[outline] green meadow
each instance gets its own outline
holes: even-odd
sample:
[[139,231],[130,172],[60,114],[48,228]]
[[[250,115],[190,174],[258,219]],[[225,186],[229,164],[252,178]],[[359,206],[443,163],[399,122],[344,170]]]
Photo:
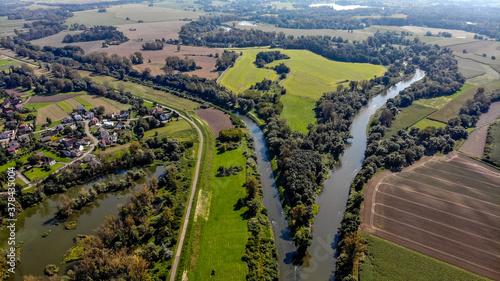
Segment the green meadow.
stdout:
[[421,120],[411,127],[416,127],[422,129],[428,127],[445,128],[446,124],[441,122],[436,121],[425,118]]
[[464,281],[489,280],[478,275],[408,249],[371,235],[364,233],[363,236],[367,241],[368,245],[368,251],[367,256],[360,265],[360,280],[370,281],[374,280],[381,281],[401,281],[405,280],[420,281],[436,280],[445,281]]
[[429,99],[421,99],[414,102],[416,104],[417,104],[438,109],[440,109],[444,107],[454,99],[462,94],[466,92],[475,86],[468,84],[464,84],[460,90],[461,91],[459,91],[452,95],[447,96],[443,96]]
[[[266,65],[266,67],[272,67],[284,62],[290,69],[290,73],[279,83],[287,90],[287,94],[282,97],[284,108],[281,117],[288,120],[288,124],[294,129],[305,132],[308,123],[315,123],[314,112],[315,102],[326,92],[336,91],[338,84],[346,84],[345,80],[366,80],[383,74],[386,70],[383,66],[368,64],[339,62],[330,60],[305,50],[292,50],[274,49],[288,55],[291,59],[278,60]],[[279,77],[274,70],[256,67],[254,63],[256,55],[260,52],[270,50],[265,48],[249,48],[245,49],[231,49],[243,53],[232,69],[228,70],[220,80],[220,83],[236,93],[241,93],[251,86],[265,79],[274,80]]]
[[[243,144],[237,149],[219,154],[214,152],[212,163],[212,174],[210,180],[210,186],[202,186],[206,199],[198,197],[198,201],[209,201],[208,210],[201,215],[195,215],[196,219],[195,224],[201,224],[202,230],[201,234],[198,238],[198,252],[196,256],[196,269],[188,272],[188,280],[244,280],[248,272],[246,263],[241,259],[245,253],[247,238],[247,221],[243,216],[248,207],[236,208],[238,200],[246,197],[246,191],[243,185],[246,178],[246,157],[242,154],[248,148]],[[236,175],[232,175],[228,177],[216,177],[217,171],[220,166],[240,166],[244,169]]]
[[405,130],[412,126],[427,116],[435,111],[436,109],[424,106],[417,104],[413,104],[410,106],[402,109],[400,113],[396,115],[396,118],[391,125],[390,130],[386,132],[384,138],[388,138],[396,134],[400,130]]
[[197,138],[197,133],[190,123],[184,119],[179,119],[179,121],[173,121],[166,123],[166,127],[163,127],[151,130],[145,132],[144,137],[146,139],[155,137],[156,133],[158,133],[158,138],[166,137],[170,139],[176,139],[182,141],[193,140]]

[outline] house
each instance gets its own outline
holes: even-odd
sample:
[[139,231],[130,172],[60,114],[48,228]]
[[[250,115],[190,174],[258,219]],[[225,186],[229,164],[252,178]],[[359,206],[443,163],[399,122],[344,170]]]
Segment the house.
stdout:
[[78,166],[81,165],[79,166],[83,165],[83,162],[80,160],[76,160],[74,161],[73,161],[72,165]]
[[43,152],[38,152],[40,153],[36,153],[37,156],[42,159],[43,157],[44,159],[45,155]]
[[82,116],[78,114],[75,114],[73,118],[74,118],[75,121],[79,121],[83,120]]
[[53,164],[57,164],[56,163],[55,159],[54,159],[50,157],[46,157],[44,163],[45,164],[49,165],[50,166],[55,165]]
[[1,103],[1,107],[5,108],[5,109],[9,108],[11,104],[10,100],[5,100],[5,101]]
[[97,125],[97,124],[99,121],[100,120],[96,117],[92,117],[90,121],[95,124]]
[[[31,126],[24,126],[22,127],[20,126],[20,129],[18,129],[18,134],[27,134],[31,132],[32,132],[32,130]],[[21,124],[21,125],[25,125],[26,124]]]
[[42,142],[46,142],[51,141],[51,136],[46,136],[44,137],[43,137],[39,140]]
[[128,111],[124,110],[122,111],[120,111],[119,117],[122,118],[128,118],[129,114]]
[[8,131],[5,131],[1,133],[0,134],[0,139],[9,139],[9,138],[13,137],[14,133],[14,132],[10,130],[6,130]]
[[25,166],[25,170],[29,170],[33,167],[29,164]]
[[6,126],[15,125],[17,124],[17,121],[15,120],[11,120],[13,121],[7,121],[5,124]]
[[11,101],[11,105],[14,106],[19,105],[17,104],[22,104],[22,101],[19,99],[15,99]]
[[77,150],[70,150],[70,156],[72,157],[76,157],[81,156],[81,151]]
[[54,130],[50,131],[49,131],[42,136],[45,137],[50,137],[54,136],[58,134],[58,132]]
[[94,114],[93,112],[87,112],[86,117],[89,119],[93,119],[95,115]]
[[89,154],[87,155],[83,158],[85,162],[89,162],[95,160],[96,158],[97,157],[93,154]]
[[20,135],[22,136],[18,136],[18,139],[21,141],[26,142],[30,141],[30,137],[27,135]]
[[9,141],[9,147],[18,146],[19,146],[19,142],[15,141],[11,141],[10,143]]
[[73,121],[73,118],[69,117],[64,117],[66,118],[63,118],[62,122],[64,123],[68,123]]
[[14,108],[18,110],[22,109],[23,107],[22,103],[20,103],[14,106]]
[[77,128],[77,126],[73,124],[70,126],[71,130],[76,130]]
[[102,139],[99,143],[99,144],[101,147],[105,147],[109,145],[111,145],[111,141],[110,141],[106,139]]
[[66,147],[68,147],[72,146],[78,142],[78,139],[74,138],[70,138],[72,139],[63,139],[62,142]]
[[7,110],[6,113],[7,115],[11,115],[15,112],[12,110]]
[[83,145],[81,145],[76,143],[72,145],[73,150],[83,151],[84,148]]
[[161,114],[163,113],[163,108],[156,108],[152,110],[151,113],[152,115]]
[[103,127],[112,127],[114,126],[114,122],[110,121],[106,121],[104,122],[103,123]]
[[109,135],[108,140],[110,140],[112,142],[116,142],[118,137],[117,133],[115,132],[111,135]]
[[19,149],[19,146],[14,146],[10,147],[7,149],[9,153],[13,155],[16,154]]
[[163,121],[167,121],[169,118],[168,114],[161,114],[160,116],[160,120]]
[[59,131],[64,129],[64,126],[60,124],[59,124],[55,126],[54,129],[55,131]]
[[77,110],[81,111],[86,110],[85,107],[86,106],[80,105],[77,107]]
[[49,144],[49,145],[53,147],[59,147],[60,143],[61,142],[55,141]]
[[101,131],[100,136],[101,139],[105,139],[107,140],[109,136],[109,132],[104,130],[105,131]]

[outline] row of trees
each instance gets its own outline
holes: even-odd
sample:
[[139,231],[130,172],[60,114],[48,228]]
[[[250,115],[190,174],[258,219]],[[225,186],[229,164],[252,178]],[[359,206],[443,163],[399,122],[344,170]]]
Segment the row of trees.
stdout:
[[110,43],[114,44],[118,44],[123,43],[129,40],[121,31],[118,31],[116,27],[112,26],[102,26],[94,26],[86,29],[84,32],[71,35],[72,34],[68,34],[64,37],[62,42],[64,43],[85,42],[90,41],[105,40]]

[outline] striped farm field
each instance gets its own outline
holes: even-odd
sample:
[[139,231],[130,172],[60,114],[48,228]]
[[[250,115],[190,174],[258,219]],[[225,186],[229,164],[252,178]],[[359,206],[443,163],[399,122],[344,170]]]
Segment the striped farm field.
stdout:
[[58,106],[57,104],[52,104],[38,109],[38,112],[36,122],[37,125],[42,125],[47,124],[47,118],[50,118],[53,122],[61,120],[64,118],[69,116],[69,114]]
[[65,101],[61,101],[63,102],[58,102],[57,104],[60,108],[69,113],[71,113],[73,111],[73,107]]
[[69,104],[73,109],[77,109],[79,105],[80,107],[82,104],[77,101],[73,98],[71,99],[65,100],[65,102]]
[[105,109],[105,113],[108,114],[115,113],[119,113],[120,111],[118,108],[105,101],[99,97],[90,95],[84,95],[86,96],[81,96],[80,98],[90,104],[94,107],[98,107],[103,106]]

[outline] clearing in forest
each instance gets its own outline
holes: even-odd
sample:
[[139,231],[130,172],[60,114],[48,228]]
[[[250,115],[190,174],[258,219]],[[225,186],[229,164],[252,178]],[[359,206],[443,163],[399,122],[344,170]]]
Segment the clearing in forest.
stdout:
[[368,182],[364,192],[365,200],[361,209],[362,230],[379,237],[429,256],[495,280],[500,280],[500,238],[498,234],[500,227],[500,171],[455,152],[445,156],[434,156],[423,159],[399,173],[383,172],[378,174]]

